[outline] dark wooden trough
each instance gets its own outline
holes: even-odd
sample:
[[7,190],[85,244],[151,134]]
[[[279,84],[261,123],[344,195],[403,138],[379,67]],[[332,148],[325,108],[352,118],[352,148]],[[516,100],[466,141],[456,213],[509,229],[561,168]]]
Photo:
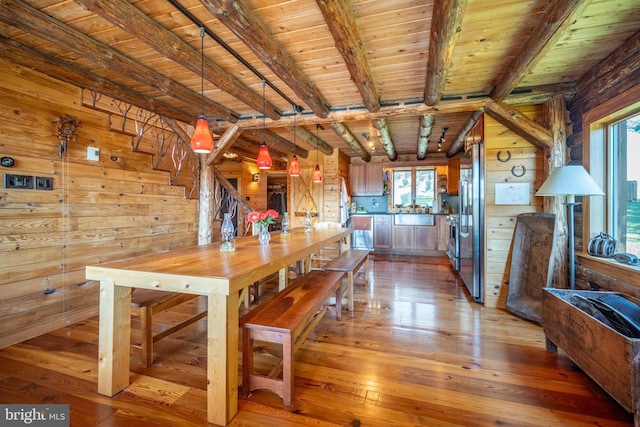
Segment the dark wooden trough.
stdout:
[[[640,339],[632,338],[617,330],[605,318],[602,322],[597,317],[603,313],[593,313],[592,309],[581,305],[584,300],[600,299],[606,301],[608,297],[617,296],[625,299],[632,309],[625,313],[623,309],[619,310],[628,321],[635,323],[633,318],[640,309],[640,301],[632,297],[616,293],[579,290],[571,290],[544,288],[542,304],[543,312],[543,327],[548,351],[556,352],[558,348],[562,349],[573,362],[577,365],[621,405],[628,411],[633,413],[635,426],[639,426],[640,402],[638,398],[640,391]],[[636,337],[639,329],[623,325],[622,329],[635,329],[628,332]]]
[[554,267],[555,229],[555,215],[546,213],[525,213],[517,216],[516,225],[512,246],[508,294],[506,304],[506,309],[518,316],[542,324],[542,312],[541,307],[542,289],[551,285]]

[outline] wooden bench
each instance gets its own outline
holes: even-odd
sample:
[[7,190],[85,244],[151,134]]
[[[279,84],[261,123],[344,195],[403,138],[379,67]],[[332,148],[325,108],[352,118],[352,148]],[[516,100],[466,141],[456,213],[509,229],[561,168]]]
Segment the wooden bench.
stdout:
[[153,344],[163,338],[193,323],[207,315],[206,306],[203,311],[157,334],[153,335],[153,316],[156,314],[190,300],[199,297],[196,295],[167,292],[158,290],[137,288],[133,290],[131,301],[131,314],[140,318],[140,330],[141,342],[131,344],[136,349],[141,350],[141,357],[144,367],[150,367],[153,363]]
[[361,249],[350,249],[345,251],[328,263],[322,267],[324,270],[333,271],[337,271],[346,273],[347,285],[347,292],[348,310],[353,313],[354,310],[354,293],[353,289],[354,285],[354,275],[364,264],[365,281],[368,281],[369,277],[369,251]]
[[[293,373],[294,353],[324,316],[327,310],[325,304],[331,296],[336,295],[336,319],[341,319],[341,284],[344,273],[331,271],[315,270],[298,279],[282,291],[241,318],[240,322],[243,327],[242,368],[242,394],[246,399],[254,389],[268,389],[282,397],[285,405],[290,407],[293,397]],[[254,373],[253,364],[254,340],[282,344],[282,361],[267,374]]]

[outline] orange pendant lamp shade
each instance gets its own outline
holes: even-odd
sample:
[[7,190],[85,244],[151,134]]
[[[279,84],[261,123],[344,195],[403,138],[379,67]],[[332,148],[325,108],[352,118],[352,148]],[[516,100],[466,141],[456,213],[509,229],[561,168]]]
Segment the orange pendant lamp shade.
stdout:
[[259,153],[256,162],[259,169],[270,169],[272,165],[272,161],[266,143],[261,143]]
[[294,154],[292,158],[291,163],[289,169],[289,175],[292,177],[299,177],[301,172],[300,166],[296,155]]
[[200,116],[196,123],[196,127],[192,138],[190,143],[192,150],[196,153],[211,153],[214,145],[211,133],[209,128],[208,123],[204,116]]
[[312,178],[313,182],[319,183],[322,182],[323,178],[320,169],[319,165],[316,165],[314,173]]

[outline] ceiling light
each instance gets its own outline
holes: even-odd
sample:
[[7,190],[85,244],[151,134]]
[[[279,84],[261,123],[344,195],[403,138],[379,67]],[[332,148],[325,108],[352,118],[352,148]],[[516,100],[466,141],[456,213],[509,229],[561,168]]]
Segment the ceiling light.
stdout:
[[296,128],[297,106],[293,104],[294,117],[293,130],[294,134],[293,143],[293,154],[290,165],[289,170],[289,175],[292,177],[299,177],[301,172],[301,171],[297,157],[295,153],[296,143]]
[[260,147],[259,153],[256,161],[258,168],[263,170],[270,169],[272,165],[272,160],[269,154],[268,148],[265,141],[266,125],[266,110],[265,91],[265,87],[266,83],[264,79],[262,80],[263,96],[263,126],[262,143]]
[[201,46],[201,91],[202,105],[201,114],[196,123],[196,127],[190,143],[192,150],[196,153],[211,153],[214,145],[210,129],[209,130],[208,122],[204,115],[204,28],[200,26]]
[[320,125],[316,123],[316,158],[317,162],[314,173],[312,178],[313,182],[318,183],[322,182],[323,179],[322,174],[320,170],[318,158],[318,146],[319,142],[318,131]]

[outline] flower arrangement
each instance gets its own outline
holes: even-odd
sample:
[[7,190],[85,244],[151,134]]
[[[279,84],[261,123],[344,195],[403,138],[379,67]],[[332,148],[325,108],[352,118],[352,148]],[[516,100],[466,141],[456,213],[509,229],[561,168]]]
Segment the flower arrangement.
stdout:
[[270,209],[265,212],[258,212],[256,211],[250,212],[247,216],[248,221],[254,224],[258,224],[263,226],[267,226],[271,224],[275,223],[275,219],[279,216],[278,212],[273,209]]

